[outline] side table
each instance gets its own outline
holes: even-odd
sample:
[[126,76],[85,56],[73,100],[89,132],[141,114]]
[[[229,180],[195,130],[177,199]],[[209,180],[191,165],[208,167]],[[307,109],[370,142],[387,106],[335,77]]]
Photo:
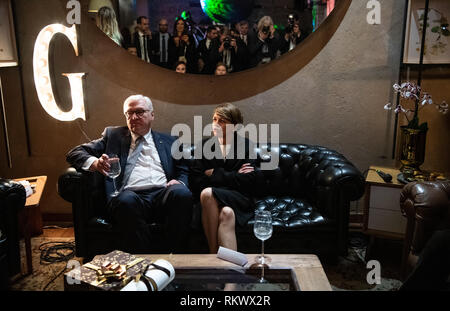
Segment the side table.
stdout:
[[26,199],[25,207],[19,213],[19,229],[24,238],[27,264],[27,275],[33,272],[32,262],[31,241],[31,236],[42,234],[42,218],[40,208],[39,206],[41,197],[46,184],[47,176],[37,176],[33,177],[30,177],[14,179],[16,181],[27,181],[33,186],[35,186],[33,194]]
[[[400,172],[399,169],[386,167],[370,166],[366,180],[366,193],[364,205],[364,216],[363,233],[370,235],[370,242],[365,256],[367,260],[376,237],[403,240],[406,229],[406,219],[402,216],[399,203],[401,190],[405,185],[397,180],[397,176]],[[392,176],[392,182],[388,183],[381,178],[375,170],[379,170],[388,173]]]

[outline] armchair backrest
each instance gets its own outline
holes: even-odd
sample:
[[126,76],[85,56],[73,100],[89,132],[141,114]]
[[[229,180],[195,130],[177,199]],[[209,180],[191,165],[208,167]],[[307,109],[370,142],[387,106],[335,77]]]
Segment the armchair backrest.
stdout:
[[412,182],[407,184],[402,190],[400,198],[400,205],[402,213],[407,219],[407,228],[406,232],[405,243],[409,244],[411,252],[415,255],[419,254],[429,239],[435,231],[450,228],[450,181],[425,181],[423,182]]

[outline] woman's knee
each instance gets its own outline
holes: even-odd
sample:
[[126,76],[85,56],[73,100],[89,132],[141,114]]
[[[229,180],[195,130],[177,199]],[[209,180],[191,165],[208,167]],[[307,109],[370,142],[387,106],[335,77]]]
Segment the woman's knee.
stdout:
[[[209,187],[202,190],[200,196],[200,200],[202,203],[206,202],[212,198],[213,198],[213,194],[212,189],[213,188]],[[203,204],[202,205],[203,207]]]
[[235,215],[233,209],[227,206],[226,206],[221,209],[219,217],[219,220],[221,224],[232,225],[234,226],[235,220]]

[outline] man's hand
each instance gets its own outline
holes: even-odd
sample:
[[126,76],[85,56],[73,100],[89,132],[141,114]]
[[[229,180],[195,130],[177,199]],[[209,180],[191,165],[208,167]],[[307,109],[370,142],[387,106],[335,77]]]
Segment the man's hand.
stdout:
[[223,40],[219,48],[218,52],[221,53],[225,50],[224,43],[224,42]]
[[168,187],[172,185],[179,184],[180,184],[182,183],[177,180],[173,179],[171,180],[167,183],[166,187]]
[[152,33],[150,29],[148,27],[146,30],[145,28],[144,34],[150,38],[148,39],[152,39]]
[[93,162],[89,169],[92,171],[97,171],[104,175],[105,176],[107,176],[110,169],[110,165],[108,161],[109,159],[108,155],[104,154],[102,154],[102,156]]
[[236,53],[237,51],[237,44],[236,39],[232,38],[234,39],[231,39],[230,44],[230,46],[234,48]]
[[238,173],[244,174],[249,173],[254,171],[254,167],[252,167],[250,163],[244,163],[239,170]]
[[209,169],[204,172],[206,176],[207,174],[208,177],[212,175],[214,169]]

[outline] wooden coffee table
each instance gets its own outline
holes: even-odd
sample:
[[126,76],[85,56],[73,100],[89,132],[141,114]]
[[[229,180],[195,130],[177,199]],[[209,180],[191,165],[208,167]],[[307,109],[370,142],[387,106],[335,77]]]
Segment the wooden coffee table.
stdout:
[[[316,255],[304,254],[267,254],[271,259],[270,268],[290,268],[294,271],[300,287],[300,291],[332,291],[331,286],[320,262]],[[233,263],[219,259],[215,254],[163,254],[154,254],[150,255],[135,255],[147,258],[151,260],[164,259],[170,262],[176,268],[235,268],[240,267]],[[243,268],[249,268],[257,254],[247,254],[248,263]]]

